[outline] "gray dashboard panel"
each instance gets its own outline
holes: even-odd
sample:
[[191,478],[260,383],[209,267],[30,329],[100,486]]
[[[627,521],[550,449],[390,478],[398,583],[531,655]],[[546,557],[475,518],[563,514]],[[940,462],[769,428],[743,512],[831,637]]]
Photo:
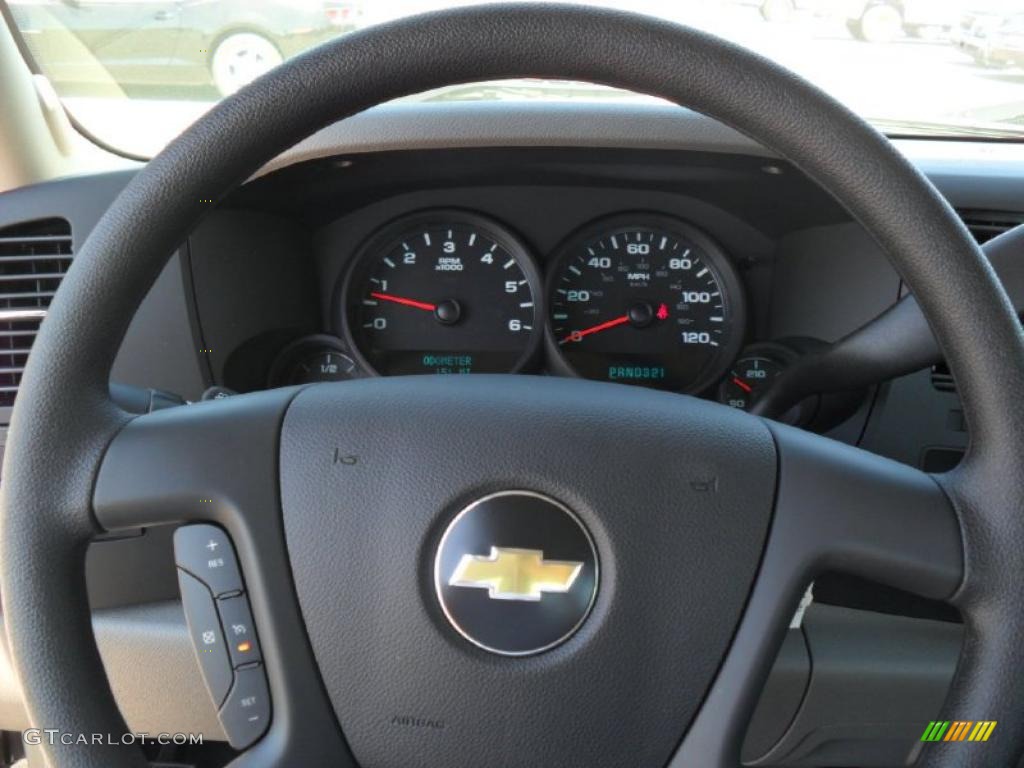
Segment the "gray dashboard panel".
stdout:
[[678,149],[751,155],[773,158],[775,154],[740,133],[698,113],[677,106],[644,104],[461,102],[437,103],[397,103],[376,107],[317,132],[265,166],[256,176],[261,176],[299,162],[336,155],[397,150],[488,147],[618,147],[640,149]]
[[832,342],[872,319],[898,299],[900,279],[884,255],[861,227],[853,223],[828,227],[814,227],[791,234],[781,240],[777,251],[772,290],[772,307],[769,337],[809,336]]
[[[392,103],[379,106],[323,129],[266,164],[256,176],[262,176],[294,164],[318,158],[395,150],[485,147],[598,147],[683,150],[774,158],[775,154],[741,133],[699,113],[673,105],[645,103],[620,104],[570,103],[449,102],[445,103]],[[991,142],[930,138],[895,138],[895,144],[957,205],[1001,208],[1019,197],[1024,179],[1024,144],[1013,142]]]

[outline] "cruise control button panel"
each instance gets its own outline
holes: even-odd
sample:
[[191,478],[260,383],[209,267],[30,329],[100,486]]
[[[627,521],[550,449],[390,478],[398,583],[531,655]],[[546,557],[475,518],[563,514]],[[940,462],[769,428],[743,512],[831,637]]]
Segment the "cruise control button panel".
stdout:
[[225,531],[215,526],[203,524],[183,527],[175,531],[174,544],[182,599],[191,637],[210,696],[218,710],[220,721],[232,747],[243,750],[261,737],[269,724],[271,709],[267,681],[259,642],[233,546]]
[[270,715],[270,702],[266,678],[262,665],[236,669],[234,686],[219,713],[219,718],[232,747],[242,749],[253,743],[266,729]]
[[233,682],[233,674],[218,613],[212,595],[206,586],[188,573],[179,569],[178,574],[183,606],[190,634],[208,690],[215,705],[219,707],[224,701]]
[[174,535],[175,558],[178,567],[189,572],[207,585],[215,597],[242,592],[243,587],[242,580],[232,545],[225,531],[216,526],[203,524],[186,526],[178,529]]
[[247,598],[243,595],[235,597],[224,598],[217,600],[218,608],[223,625],[232,666],[237,667],[262,660],[257,637],[255,632]]

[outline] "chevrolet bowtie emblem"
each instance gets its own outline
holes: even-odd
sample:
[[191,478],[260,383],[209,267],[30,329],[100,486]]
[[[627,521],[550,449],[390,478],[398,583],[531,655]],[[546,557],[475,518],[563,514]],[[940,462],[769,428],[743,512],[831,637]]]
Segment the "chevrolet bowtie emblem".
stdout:
[[488,556],[462,555],[449,581],[450,586],[488,589],[489,598],[499,600],[540,601],[543,593],[568,593],[584,565],[580,562],[544,560],[542,550],[492,547]]

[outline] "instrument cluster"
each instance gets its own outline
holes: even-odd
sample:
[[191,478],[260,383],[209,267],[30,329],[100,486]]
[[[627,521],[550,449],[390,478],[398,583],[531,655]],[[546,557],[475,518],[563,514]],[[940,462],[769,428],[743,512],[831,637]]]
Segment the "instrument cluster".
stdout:
[[309,337],[292,344],[275,362],[271,384],[288,384],[379,375],[543,372],[687,393],[716,395],[737,407],[746,407],[747,399],[736,396],[760,381],[762,362],[751,376],[735,374],[727,381],[742,346],[747,326],[743,285],[730,258],[714,240],[692,224],[664,214],[640,212],[615,215],[592,222],[568,236],[544,262],[505,224],[466,210],[440,209],[415,213],[392,222],[367,239],[353,257],[335,291],[332,319],[336,336]]

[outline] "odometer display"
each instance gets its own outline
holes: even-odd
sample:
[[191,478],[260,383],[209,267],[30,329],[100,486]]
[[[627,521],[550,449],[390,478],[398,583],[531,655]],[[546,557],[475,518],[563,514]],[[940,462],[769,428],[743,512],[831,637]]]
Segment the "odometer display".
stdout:
[[607,221],[574,237],[558,254],[548,281],[550,344],[573,373],[587,378],[689,392],[700,391],[717,379],[738,349],[743,321],[739,282],[727,258],[709,238],[688,225],[666,217],[633,216]]
[[346,326],[353,348],[370,369],[382,375],[430,373],[448,374],[513,372],[519,369],[538,347],[540,337],[536,287],[539,279],[527,252],[514,236],[495,223],[473,214],[451,211],[437,211],[397,222],[371,240],[358,256],[343,288]]

